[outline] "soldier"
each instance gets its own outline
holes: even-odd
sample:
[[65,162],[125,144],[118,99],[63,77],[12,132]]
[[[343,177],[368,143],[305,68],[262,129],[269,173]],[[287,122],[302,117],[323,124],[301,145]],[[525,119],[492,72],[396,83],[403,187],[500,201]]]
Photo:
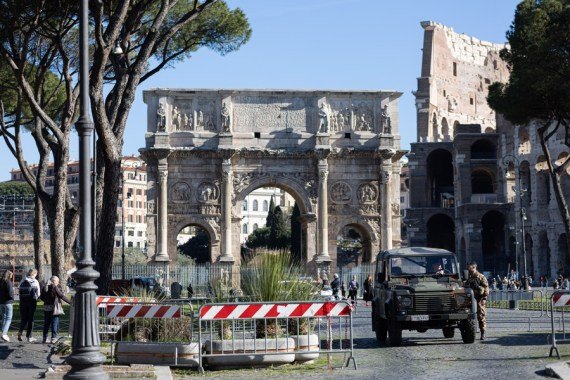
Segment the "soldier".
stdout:
[[472,289],[477,303],[477,316],[481,333],[481,340],[485,340],[486,330],[486,301],[489,294],[489,287],[488,282],[484,275],[477,271],[477,263],[473,261],[467,265],[469,274],[465,286]]

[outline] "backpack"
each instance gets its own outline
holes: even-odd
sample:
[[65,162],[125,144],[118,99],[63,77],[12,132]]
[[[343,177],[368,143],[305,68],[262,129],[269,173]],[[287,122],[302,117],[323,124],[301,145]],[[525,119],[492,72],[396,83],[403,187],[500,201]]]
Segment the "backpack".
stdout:
[[32,286],[32,283],[26,279],[26,280],[22,281],[19,287],[19,295],[21,300],[24,299],[37,299],[38,297],[36,288]]

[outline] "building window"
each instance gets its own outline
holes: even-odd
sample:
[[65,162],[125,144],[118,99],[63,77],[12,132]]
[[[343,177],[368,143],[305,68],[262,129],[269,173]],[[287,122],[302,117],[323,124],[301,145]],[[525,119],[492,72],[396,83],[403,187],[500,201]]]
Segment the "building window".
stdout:
[[258,202],[259,201],[255,200],[253,202],[253,211],[258,211]]
[[128,206],[126,207],[133,208],[134,206],[134,201],[130,200],[128,202]]
[[137,247],[140,248],[141,248],[141,243],[139,242],[137,242]]
[[269,201],[265,200],[263,202],[263,211],[268,211],[268,202]]
[[132,194],[131,195],[134,193],[133,188],[128,188],[127,190],[128,194]]
[[116,240],[118,241],[115,241],[115,247],[119,248],[121,245],[121,244],[120,240]]
[[137,236],[139,237],[143,237],[143,232],[141,231],[137,231]]
[[136,208],[142,209],[143,207],[142,203],[141,201],[137,201],[136,204]]
[[457,76],[457,63],[455,62],[453,62],[453,75],[456,76]]
[[142,223],[142,217],[141,215],[137,215],[136,218],[137,223]]
[[134,219],[133,215],[129,215],[128,217],[128,221],[132,223]]
[[244,200],[242,204],[242,209],[243,211],[247,211],[248,209],[248,204],[247,200]]
[[142,190],[140,189],[136,189],[136,195],[142,195]]
[[248,229],[247,224],[244,224],[242,227],[242,232],[243,234],[247,234],[248,233]]
[[132,248],[133,246],[133,242],[128,242],[127,245],[127,247]]
[[257,230],[258,229],[258,225],[256,222],[253,226],[253,231]]
[[128,236],[130,236],[134,237],[134,231],[133,230],[129,230],[128,232]]
[[470,105],[473,105],[474,104],[474,100],[471,96],[470,101]]

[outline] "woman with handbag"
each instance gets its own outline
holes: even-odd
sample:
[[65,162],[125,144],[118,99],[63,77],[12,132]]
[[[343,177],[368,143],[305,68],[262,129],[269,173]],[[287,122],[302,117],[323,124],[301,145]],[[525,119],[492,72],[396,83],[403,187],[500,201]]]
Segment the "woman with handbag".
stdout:
[[50,279],[50,283],[45,290],[43,295],[44,307],[44,318],[43,339],[43,343],[48,343],[48,333],[51,326],[52,333],[50,343],[56,343],[57,339],[59,324],[59,319],[60,315],[64,315],[62,300],[69,304],[72,302],[64,295],[59,283],[59,278],[53,275]]

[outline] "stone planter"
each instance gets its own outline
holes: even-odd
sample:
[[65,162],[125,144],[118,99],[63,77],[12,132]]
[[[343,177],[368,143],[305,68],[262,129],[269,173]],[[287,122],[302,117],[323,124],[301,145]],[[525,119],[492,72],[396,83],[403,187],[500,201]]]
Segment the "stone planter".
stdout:
[[320,343],[318,335],[314,334],[306,335],[289,335],[295,342],[296,347],[295,362],[302,363],[306,363],[314,360],[319,357],[319,353],[303,353],[298,351],[318,351]]
[[199,345],[195,343],[186,344],[182,343],[151,343],[129,342],[118,342],[116,346],[116,355],[118,364],[142,364],[165,365],[175,365],[177,355],[177,366],[198,367]]
[[[295,361],[295,341],[291,338],[268,338],[267,340],[263,339],[236,339],[235,341],[227,340],[220,340],[206,341],[204,347],[207,354],[226,354],[236,354],[236,356],[212,356],[204,358],[205,362],[212,368],[221,368],[225,369],[251,367],[257,367],[288,364]],[[271,354],[263,354],[266,352]]]

